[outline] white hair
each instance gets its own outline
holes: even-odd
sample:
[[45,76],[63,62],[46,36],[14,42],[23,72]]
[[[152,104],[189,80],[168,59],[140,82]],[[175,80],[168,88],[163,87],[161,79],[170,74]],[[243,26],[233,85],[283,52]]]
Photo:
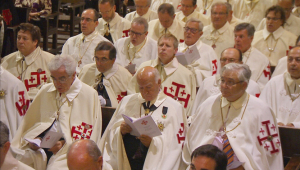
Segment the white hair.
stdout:
[[251,75],[251,71],[248,65],[244,64],[232,63],[228,63],[230,64],[226,64],[221,70],[221,74],[226,71],[237,71],[238,73],[238,78],[240,81],[247,82],[248,85],[249,83],[249,82]]
[[66,73],[70,76],[72,76],[76,71],[76,67],[77,63],[72,56],[68,55],[57,55],[48,63],[48,67],[50,71],[54,71],[60,69],[58,68],[64,67],[66,71]]

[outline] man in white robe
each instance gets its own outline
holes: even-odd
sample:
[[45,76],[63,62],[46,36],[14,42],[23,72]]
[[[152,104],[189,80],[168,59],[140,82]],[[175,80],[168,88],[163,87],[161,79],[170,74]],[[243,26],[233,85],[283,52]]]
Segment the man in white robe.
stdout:
[[182,42],[184,41],[183,34],[182,34],[184,31],[184,22],[175,19],[175,13],[174,8],[171,4],[167,3],[164,3],[160,5],[158,9],[158,19],[153,20],[149,22],[149,29],[148,27],[149,32],[148,36],[156,41],[164,34],[168,34],[166,33],[173,34],[178,40],[178,41]]
[[40,38],[41,36],[40,29],[36,26],[29,23],[22,23],[18,32],[17,37],[17,43],[18,51],[8,55],[4,58],[2,63],[2,67],[18,78],[24,83],[29,96],[30,100],[33,100],[37,93],[39,89],[42,85],[50,82],[50,72],[47,67],[47,63],[54,57],[54,55],[44,51],[39,47]]
[[287,65],[288,71],[275,77],[271,79],[262,92],[260,98],[266,102],[273,110],[275,114],[279,126],[286,126],[300,128],[300,108],[299,110],[300,102],[300,97],[299,99],[300,93],[300,46],[296,46],[290,50],[287,59]]
[[[48,64],[53,81],[54,82],[43,86],[29,108],[12,142],[13,151],[17,154],[17,158],[24,163],[36,169],[42,170],[46,169],[47,158],[45,160],[45,151],[50,159],[47,166],[47,170],[67,170],[67,162],[66,155],[69,145],[75,140],[87,138],[99,143],[102,125],[102,121],[101,108],[97,93],[94,89],[82,82],[76,77],[76,68],[77,62],[70,56],[55,56]],[[39,140],[45,136],[48,131],[60,132],[64,135],[51,149],[40,148],[36,145],[24,139],[34,139]],[[51,153],[52,151],[53,155],[50,157]]]
[[233,27],[231,27],[227,21],[227,18],[229,14],[229,9],[225,3],[220,2],[213,4],[213,5],[211,9],[212,14],[211,17],[211,22],[213,22],[209,25],[204,27],[203,32],[203,36],[201,36],[200,40],[210,46],[214,49],[218,57],[219,58],[220,58],[221,52],[227,48],[235,46],[234,45],[234,40]]
[[261,100],[245,92],[251,75],[251,72],[248,66],[234,63],[230,63],[223,67],[221,71],[221,81],[220,88],[222,94],[212,96],[202,103],[197,110],[196,114],[187,133],[186,139],[183,150],[183,160],[188,166],[191,162],[190,157],[192,151],[199,146],[206,144],[211,144],[215,145],[226,153],[228,161],[227,169],[232,169],[236,168],[245,169],[274,169],[283,170],[283,161],[279,133],[276,120],[270,107]]
[[211,16],[211,9],[213,4],[219,2],[228,2],[225,0],[197,0],[197,7],[199,12],[210,18]]
[[[196,86],[195,75],[189,70],[179,63],[175,55],[178,49],[178,42],[175,36],[171,34],[164,34],[158,41],[158,59],[148,61],[141,64],[139,70],[146,66],[151,66],[157,69],[161,75],[162,83],[162,90],[164,94],[176,100],[183,105],[186,115],[190,116],[193,103],[196,93]],[[130,94],[137,93],[140,91],[138,87],[136,73],[129,83],[127,92]]]
[[126,13],[125,19],[130,20],[128,21],[132,22],[134,18],[141,17],[145,18],[148,21],[146,22],[150,22],[150,21],[158,18],[158,16],[156,12],[149,9],[151,4],[151,0],[134,0],[134,4],[135,4],[136,11],[131,12],[127,14]]
[[198,0],[181,0],[181,11],[176,13],[175,19],[177,19],[185,23],[190,19],[192,18],[199,19],[202,23],[204,26],[209,25],[209,17],[208,17],[201,13],[196,10],[197,6],[196,1]]
[[118,13],[115,12],[116,10],[115,0],[102,0],[98,2],[99,10],[99,11],[103,18],[99,18],[98,21],[99,23],[96,29],[102,35],[106,38],[113,43],[117,41],[119,39],[123,37],[129,37],[130,23],[131,22],[126,19],[121,17]]
[[[133,71],[132,74],[134,74],[136,70],[140,65],[142,63],[146,61],[155,59],[157,56],[157,42],[151,38],[147,37],[148,33],[148,23],[145,18],[139,17],[133,20],[131,24],[130,35],[130,37],[122,38],[118,40],[115,42],[115,46],[117,50],[117,54],[116,63],[120,64],[121,66],[126,67],[131,71]],[[129,69],[130,67],[134,67],[134,69]]]
[[[131,170],[142,169],[146,170],[153,169],[178,169],[180,164],[183,143],[185,138],[185,132],[187,127],[185,114],[182,105],[164,94],[161,90],[161,80],[158,72],[154,67],[147,66],[137,72],[137,80],[140,91],[141,92],[124,97],[115,112],[101,140],[100,149],[104,149],[103,159],[109,163],[114,170],[127,169],[133,169]],[[162,134],[151,138],[147,135],[143,134],[137,137],[129,134],[133,129],[123,121],[122,114],[123,114],[135,120],[143,117],[147,115],[152,117]]]
[[232,5],[230,3],[226,2],[225,4],[227,5],[227,8],[229,8],[229,13],[227,19],[228,23],[229,21],[230,26],[234,27],[233,28],[237,25],[243,22],[243,21],[234,16],[232,8]]
[[201,35],[202,37],[203,31],[202,33],[203,26],[202,22],[200,20],[192,18],[187,21],[185,25],[184,38],[184,43],[180,43],[178,49],[179,52],[185,53],[195,46],[197,47],[198,52],[200,56],[200,58],[195,61],[194,60],[192,64],[186,66],[189,70],[193,72],[196,77],[197,87],[199,87],[204,79],[218,73],[218,69],[220,69],[220,63],[218,58],[215,52],[212,47],[204,43],[200,40]]
[[76,73],[79,74],[79,73],[83,67],[84,66],[91,63],[94,63],[94,50],[97,45],[98,44],[102,41],[109,41],[101,35],[100,34],[96,29],[97,25],[99,24],[98,21],[99,15],[97,11],[93,9],[87,9],[82,12],[81,19],[81,27],[82,33],[75,36],[69,38],[65,43],[62,49],[62,54],[64,54],[71,55],[78,63],[77,67],[76,68]]
[[9,138],[10,142],[11,141],[15,134],[23,118],[23,117],[26,113],[30,104],[29,95],[28,97],[27,91],[23,83],[13,75],[7,71],[1,66],[0,67],[0,120],[7,125],[10,131]]
[[287,55],[287,51],[289,50],[290,46],[293,46],[295,41],[297,37],[293,34],[288,31],[287,31],[282,27],[285,22],[285,13],[283,8],[279,6],[271,6],[266,12],[266,27],[262,30],[255,32],[254,38],[252,44],[253,48],[254,47],[264,54],[269,58],[271,66],[276,66],[278,62],[279,59]]
[[[300,35],[300,18],[297,17],[291,13],[294,5],[294,0],[279,0],[277,4],[278,5],[282,7],[285,11],[286,22],[284,24],[283,28],[288,31],[298,36]],[[266,24],[266,18],[264,18],[260,23],[257,28],[257,30],[262,30],[265,28]]]
[[295,5],[292,11],[293,15],[298,16],[296,17],[300,17],[300,0],[295,0]]
[[127,95],[127,86],[132,76],[128,71],[128,70],[121,66],[115,63],[116,57],[116,49],[111,43],[107,42],[100,42],[96,47],[94,53],[95,59],[95,63],[89,64],[84,67],[80,73],[78,77],[81,81],[91,86],[96,90],[97,90],[101,105],[104,106],[112,107],[116,108],[123,97]]

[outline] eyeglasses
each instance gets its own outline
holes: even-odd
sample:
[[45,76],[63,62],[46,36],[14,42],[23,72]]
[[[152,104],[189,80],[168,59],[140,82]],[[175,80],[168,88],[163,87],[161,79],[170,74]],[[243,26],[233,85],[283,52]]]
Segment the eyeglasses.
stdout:
[[226,12],[222,12],[218,13],[217,12],[213,12],[211,15],[215,16],[218,15],[227,15],[227,13]]
[[112,60],[104,57],[102,57],[100,58],[95,56],[94,58],[96,61],[97,62],[105,63],[109,61],[110,60]]
[[294,60],[298,63],[300,63],[300,57],[288,57],[288,62],[292,62]]
[[71,77],[72,76],[66,77],[61,77],[57,79],[51,76],[51,77],[53,81],[54,82],[58,82],[62,84],[66,83],[67,79]]
[[184,27],[184,31],[187,32],[189,31],[194,34],[200,31],[199,29],[194,28]]
[[237,59],[230,58],[226,59],[228,58],[222,58],[221,57],[220,62],[226,62],[227,61],[231,63],[236,61]]
[[104,14],[108,14],[112,11],[113,7],[109,10],[104,12],[99,11],[99,14],[103,15]]
[[279,18],[274,18],[269,17],[265,18],[269,21],[272,20],[275,22],[281,19]]
[[191,5],[187,5],[181,4],[181,7],[184,8],[191,8],[195,6]]
[[89,22],[96,21],[90,18],[86,18],[82,17],[80,19],[82,23],[85,19],[88,23]]
[[139,37],[147,32],[141,33],[140,33],[130,30],[129,34],[130,32],[130,35],[137,35],[135,36]]
[[231,80],[227,81],[226,81],[223,79],[221,79],[218,83],[219,87],[220,86],[224,84],[228,87],[231,87],[237,84],[244,82],[245,81],[241,81],[235,82]]
[[134,6],[137,8],[148,8],[150,6],[147,5],[145,6]]

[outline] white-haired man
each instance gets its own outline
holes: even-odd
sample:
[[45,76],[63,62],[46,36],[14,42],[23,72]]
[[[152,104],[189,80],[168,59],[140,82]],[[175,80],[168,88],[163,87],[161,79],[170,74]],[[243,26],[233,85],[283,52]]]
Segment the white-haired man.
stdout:
[[248,66],[243,64],[230,63],[224,66],[221,71],[220,89],[222,94],[212,96],[202,103],[198,108],[187,134],[183,150],[183,159],[187,166],[191,161],[190,155],[193,150],[198,147],[205,144],[211,144],[215,145],[225,152],[228,160],[227,169],[232,169],[236,168],[245,169],[283,169],[283,161],[279,133],[276,120],[270,107],[261,100],[247,93],[246,90],[251,76],[251,72]]
[[211,15],[211,9],[213,4],[219,2],[228,2],[225,0],[197,0],[197,6],[199,9],[200,13],[204,14],[205,16],[210,17]]
[[[44,169],[46,168],[50,170],[58,169],[62,170],[67,169],[67,162],[66,155],[69,145],[75,140],[87,138],[98,142],[100,139],[102,124],[101,108],[97,93],[94,89],[79,80],[76,76],[76,70],[77,62],[70,56],[61,55],[53,58],[48,64],[48,65],[53,83],[44,85],[30,106],[12,142],[12,146],[20,161],[33,167],[36,169]],[[48,149],[41,148],[25,139],[40,139],[44,137],[48,131],[61,132],[63,136],[52,148]],[[47,159],[49,160],[48,165],[46,165]],[[46,151],[47,157],[44,156]]]
[[126,13],[125,19],[129,20],[130,22],[134,21],[132,20],[138,17],[142,17],[145,18],[147,22],[151,22],[150,21],[158,18],[158,17],[157,13],[149,9],[151,4],[151,0],[134,0],[135,5],[136,9],[136,11],[131,12],[127,14]]

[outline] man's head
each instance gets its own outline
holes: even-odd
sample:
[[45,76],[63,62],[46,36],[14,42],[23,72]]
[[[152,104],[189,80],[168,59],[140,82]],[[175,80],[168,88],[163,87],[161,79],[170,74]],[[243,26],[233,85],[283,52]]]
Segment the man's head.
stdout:
[[202,22],[198,19],[190,18],[186,23],[184,29],[184,41],[186,45],[190,46],[194,44],[199,40],[203,33],[202,31],[203,27],[203,26]]
[[17,30],[17,47],[20,52],[25,56],[27,56],[33,52],[38,46],[40,42],[41,33],[39,27],[32,25],[34,24],[26,23],[21,23]]
[[158,9],[158,17],[161,24],[164,28],[169,28],[173,23],[173,21],[175,17],[175,10],[173,6],[174,5],[172,5],[168,3],[164,3],[160,5]]
[[6,156],[6,155],[9,150],[10,146],[9,137],[9,130],[7,126],[8,125],[5,125],[1,120],[0,123],[0,169],[3,164]]
[[218,147],[215,146],[210,144],[205,144],[207,145],[203,145],[197,148],[192,152],[191,159],[192,161],[190,166],[190,170],[226,170],[227,164],[227,157],[225,153],[221,151]]
[[109,23],[113,18],[114,18],[116,9],[115,2],[114,0],[99,0],[99,4],[98,2],[99,8],[99,12],[102,16],[102,17],[105,21]]
[[151,4],[151,0],[134,0],[135,5],[137,14],[140,16],[142,16],[147,13],[149,9]]
[[101,170],[102,168],[103,161],[100,150],[95,142],[89,139],[81,139],[83,140],[78,140],[73,143],[72,144],[69,148],[67,155],[67,163],[69,170],[81,170],[85,169],[92,170]]
[[233,48],[228,48],[224,50],[221,54],[220,63],[221,61],[221,68],[223,68],[226,64],[231,63],[237,63],[241,64],[243,63],[242,60],[242,53],[239,49]]
[[254,36],[255,28],[252,24],[248,23],[241,23],[236,26],[234,30],[235,38],[235,48],[239,49],[243,53],[245,53],[251,46],[252,41]]
[[94,56],[96,63],[97,68],[99,72],[104,73],[107,71],[111,69],[115,61],[116,57],[116,53],[117,53],[115,48],[111,43],[106,41],[102,41],[96,46],[95,51],[95,56]]
[[233,15],[232,5],[228,2],[225,2],[226,5],[229,12],[228,13],[227,21],[230,23],[232,19]]
[[214,3],[211,8],[211,20],[212,24],[215,29],[219,29],[223,27],[226,24],[228,15],[229,13],[229,9],[228,9],[226,4],[221,2],[216,2],[218,3]]
[[299,79],[300,77],[300,46],[296,46],[292,48],[289,52],[288,56],[287,65],[288,71],[293,79]]
[[137,81],[139,89],[140,92],[143,98],[147,101],[151,101],[155,99],[160,91],[161,83],[160,75],[157,69],[150,66],[147,66],[138,71],[137,76]]
[[134,19],[133,20],[131,23],[130,36],[130,40],[133,45],[136,46],[142,43],[145,39],[148,33],[148,23],[146,19],[142,17],[138,17]]
[[167,64],[171,61],[172,61],[174,57],[178,50],[178,41],[176,37],[174,35],[170,34],[163,34],[158,40],[158,56],[160,60],[163,64]]
[[186,17],[193,13],[194,11],[197,7],[197,0],[181,0],[181,10]]
[[295,3],[295,0],[278,0],[277,5],[281,6],[284,10],[285,12],[286,21],[288,18],[289,18]]
[[279,6],[272,6],[267,10],[265,14],[266,22],[266,28],[269,32],[273,33],[275,31],[281,26],[283,26],[286,20],[285,17],[285,12],[283,8]]
[[251,75],[251,71],[248,66],[244,64],[230,63],[226,65],[221,69],[221,71],[220,90],[222,94],[222,96],[228,100],[229,102],[233,102],[240,98],[245,92],[247,88]]
[[82,12],[81,19],[81,28],[83,35],[87,36],[88,35],[92,33],[94,31],[98,24],[98,20],[99,16],[98,12],[94,9],[88,8],[90,9],[87,9]]
[[77,63],[71,56],[67,55],[57,55],[48,63],[48,67],[50,71],[52,80],[53,80],[53,83],[59,93],[63,93],[67,92],[70,88],[76,76],[76,67]]

